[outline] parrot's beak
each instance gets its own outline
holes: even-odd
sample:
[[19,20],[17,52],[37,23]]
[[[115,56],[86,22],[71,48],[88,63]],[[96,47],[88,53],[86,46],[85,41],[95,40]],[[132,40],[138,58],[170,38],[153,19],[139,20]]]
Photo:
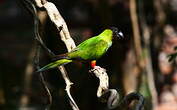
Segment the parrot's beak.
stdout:
[[123,33],[121,31],[117,33],[116,32],[116,36],[119,38],[117,39],[123,39],[124,37]]

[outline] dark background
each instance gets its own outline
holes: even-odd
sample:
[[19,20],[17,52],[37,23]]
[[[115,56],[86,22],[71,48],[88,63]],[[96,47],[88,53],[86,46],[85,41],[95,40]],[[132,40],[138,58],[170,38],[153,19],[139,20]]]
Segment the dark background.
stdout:
[[[142,72],[136,63],[136,54],[132,27],[132,23],[130,15],[130,6],[128,0],[51,0],[57,7],[67,24],[70,32],[76,44],[78,44],[92,36],[98,35],[101,32],[106,28],[113,26],[118,27],[125,34],[125,40],[114,42],[112,47],[108,51],[102,58],[98,60],[98,65],[106,69],[110,79],[110,88],[116,89],[120,94],[121,98],[131,91],[137,91],[143,94],[146,98],[145,109],[151,110],[152,101],[151,92],[149,89],[148,83],[146,65]],[[19,0],[0,0],[0,109],[5,110],[25,109],[26,108],[37,110],[43,110],[48,103],[48,97],[43,85],[42,85],[39,74],[35,73],[35,67],[33,64],[34,51],[34,28],[32,15],[30,14]],[[144,50],[143,56],[146,57],[146,39],[143,39],[143,26],[141,21],[143,16],[147,25],[150,29],[150,37],[149,50],[150,58],[147,59],[151,62],[153,74],[155,78],[155,84],[158,95],[158,104],[155,110],[176,110],[177,100],[177,77],[176,64],[175,60],[169,63],[166,56],[174,52],[173,48],[177,45],[177,20],[177,0],[136,0],[137,10],[137,15],[139,19],[139,23],[141,40],[141,45]],[[99,83],[97,78],[95,76],[88,72],[89,68],[88,64],[83,64],[79,62],[75,62],[70,64],[66,65],[71,81],[74,82],[71,92],[76,102],[81,110],[98,110],[105,109],[106,105],[107,104],[99,102],[96,96],[97,88]],[[53,97],[53,102],[50,110],[71,110],[65,90],[65,84],[60,73],[56,69],[45,72],[44,75],[45,79]],[[48,19],[46,24],[47,29],[45,31],[46,37],[44,40],[50,49],[57,54],[66,53],[66,48],[55,32],[55,28]],[[50,62],[49,56],[43,51],[41,51],[42,56],[40,65],[42,66]],[[32,67],[29,71],[33,71],[28,75],[28,67]],[[159,8],[158,2],[161,4]]]

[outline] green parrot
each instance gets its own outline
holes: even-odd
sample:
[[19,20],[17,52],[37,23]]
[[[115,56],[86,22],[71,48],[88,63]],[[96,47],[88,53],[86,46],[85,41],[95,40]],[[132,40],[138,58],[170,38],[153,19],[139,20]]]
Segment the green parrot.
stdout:
[[97,36],[95,36],[84,41],[71,51],[67,53],[59,55],[57,55],[53,58],[54,62],[52,62],[41,68],[36,72],[41,72],[50,69],[55,68],[59,66],[67,64],[75,60],[87,61],[91,61],[91,66],[93,69],[96,65],[96,60],[98,59],[105,54],[112,44],[112,41],[117,39],[121,39],[124,38],[123,33],[115,27],[112,27],[108,29],[105,29],[102,33]]

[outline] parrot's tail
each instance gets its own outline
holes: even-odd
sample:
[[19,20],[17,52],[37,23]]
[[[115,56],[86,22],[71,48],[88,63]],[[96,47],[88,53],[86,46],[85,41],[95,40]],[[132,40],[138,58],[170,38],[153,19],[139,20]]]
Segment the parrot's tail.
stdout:
[[38,70],[37,72],[41,72],[49,69],[55,68],[59,66],[61,66],[69,63],[73,61],[72,60],[64,59],[60,59],[62,60],[58,60],[54,62],[50,63],[43,67]]

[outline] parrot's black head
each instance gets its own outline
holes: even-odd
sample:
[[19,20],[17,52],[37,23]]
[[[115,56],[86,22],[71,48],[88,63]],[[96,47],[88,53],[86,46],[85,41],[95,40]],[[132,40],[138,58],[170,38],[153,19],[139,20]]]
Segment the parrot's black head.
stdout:
[[124,37],[123,33],[118,29],[119,28],[114,27],[109,28],[113,31],[113,38],[118,39],[123,39]]

